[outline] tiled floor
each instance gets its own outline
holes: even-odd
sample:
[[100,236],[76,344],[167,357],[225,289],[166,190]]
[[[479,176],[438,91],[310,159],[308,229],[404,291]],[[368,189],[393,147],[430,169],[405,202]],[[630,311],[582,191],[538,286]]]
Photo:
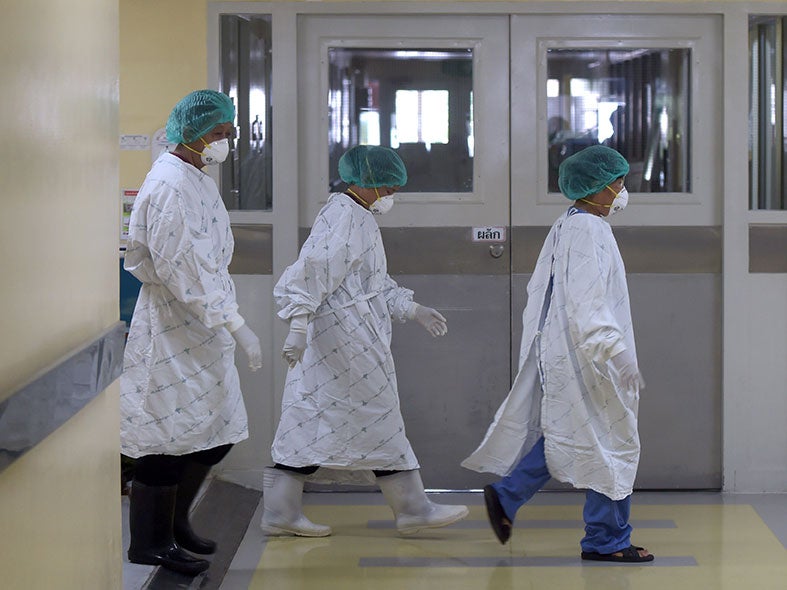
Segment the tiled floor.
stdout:
[[[399,536],[393,526],[392,515],[379,493],[347,493],[306,493],[306,512],[314,521],[333,526],[334,534],[326,539],[264,538],[258,526],[261,507],[254,513],[227,569],[171,587],[235,590],[349,590],[371,588],[375,590],[511,589],[654,590],[787,590],[787,495],[728,495],[700,492],[635,493],[632,507],[633,541],[649,548],[656,556],[654,563],[642,565],[613,565],[580,561],[578,544],[582,534],[582,494],[569,492],[542,492],[520,511],[511,541],[502,547],[489,528],[480,493],[434,494],[433,499],[442,503],[463,503],[470,506],[470,517],[454,526],[411,537]],[[231,511],[233,506],[212,507],[211,511]],[[125,590],[147,587],[125,585]]]

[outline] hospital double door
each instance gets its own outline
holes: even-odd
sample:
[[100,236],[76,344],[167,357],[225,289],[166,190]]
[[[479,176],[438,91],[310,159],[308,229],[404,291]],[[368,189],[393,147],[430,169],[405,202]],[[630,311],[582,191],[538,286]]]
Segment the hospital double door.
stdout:
[[410,174],[393,210],[380,220],[391,275],[421,303],[439,309],[448,319],[449,335],[434,340],[414,322],[395,326],[393,341],[402,412],[427,488],[478,489],[491,477],[462,469],[459,463],[480,443],[517,370],[526,285],[548,228],[568,205],[555,186],[559,161],[585,146],[603,142],[624,151],[632,162],[630,207],[613,224],[627,268],[639,358],[646,385],[640,404],[641,464],[637,486],[650,489],[717,489],[721,487],[721,348],[720,205],[716,200],[717,101],[720,24],[714,17],[635,15],[341,15],[319,14],[298,16],[298,95],[300,195],[298,223],[303,237],[330,190],[340,185],[335,163],[349,144],[374,143],[397,148]]

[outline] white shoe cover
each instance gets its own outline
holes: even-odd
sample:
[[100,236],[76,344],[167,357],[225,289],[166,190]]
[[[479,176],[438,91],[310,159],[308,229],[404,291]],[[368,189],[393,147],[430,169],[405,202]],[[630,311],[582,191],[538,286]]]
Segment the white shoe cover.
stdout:
[[321,525],[312,522],[302,513],[302,499],[304,476],[285,470],[265,467],[263,477],[263,498],[264,508],[261,524],[262,531],[269,536],[288,536],[323,537],[331,535],[332,531],[329,526]]
[[377,482],[381,489],[385,498],[395,515],[397,530],[401,533],[407,535],[416,533],[422,529],[437,528],[449,525],[465,518],[469,512],[466,506],[458,505],[443,505],[434,503],[426,496],[419,470],[412,470],[378,478]]

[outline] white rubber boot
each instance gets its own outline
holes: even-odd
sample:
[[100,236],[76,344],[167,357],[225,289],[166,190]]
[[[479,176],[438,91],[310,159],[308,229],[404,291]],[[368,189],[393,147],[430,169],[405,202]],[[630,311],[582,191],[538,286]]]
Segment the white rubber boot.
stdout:
[[332,531],[330,527],[313,523],[302,513],[302,498],[305,476],[286,470],[265,467],[263,477],[263,498],[264,508],[261,524],[262,531],[269,536],[288,536],[323,537],[331,535]]
[[428,498],[425,492],[419,470],[411,470],[377,478],[377,482],[387,502],[392,509],[396,520],[396,525],[399,532],[406,535],[415,533],[422,529],[443,527],[464,519],[468,514],[467,506],[455,505],[442,505],[434,503]]

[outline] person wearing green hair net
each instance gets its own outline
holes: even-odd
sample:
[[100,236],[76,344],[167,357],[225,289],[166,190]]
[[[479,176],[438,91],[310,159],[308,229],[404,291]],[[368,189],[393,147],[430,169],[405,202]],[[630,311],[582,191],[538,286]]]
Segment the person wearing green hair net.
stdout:
[[329,526],[311,522],[302,511],[302,494],[305,481],[378,484],[394,513],[398,532],[408,534],[453,523],[468,515],[467,507],[435,504],[425,494],[417,459],[406,436],[400,409],[393,356],[391,351],[392,321],[417,320],[433,338],[447,333],[446,319],[436,310],[413,302],[413,291],[398,285],[387,273],[386,255],[375,215],[385,214],[392,206],[392,195],[407,182],[406,169],[397,152],[387,147],[359,145],[348,150],[340,159],[337,170],[347,186],[344,191],[331,194],[316,219],[296,261],[286,269],[273,289],[279,316],[291,325],[282,352],[289,367],[282,400],[282,412],[271,450],[275,466],[264,470],[262,530],[266,535],[320,537],[332,534]]
[[236,342],[246,353],[252,371],[262,366],[260,341],[239,313],[234,284],[228,270],[234,246],[229,217],[214,181],[201,169],[226,159],[234,118],[234,107],[228,96],[212,90],[198,90],[187,95],[173,107],[166,126],[167,138],[177,146],[157,159],[142,184],[132,209],[124,268],[143,282],[131,321],[120,384],[121,453],[136,459],[129,508],[131,541],[127,556],[132,563],[157,565],[192,576],[206,570],[210,563],[188,553],[209,554],[217,550],[214,542],[194,534],[188,519],[190,506],[210,469],[228,453],[232,445],[248,437],[247,419],[234,358]]
[[643,385],[637,363],[625,269],[607,217],[624,209],[629,197],[623,183],[630,167],[622,155],[603,145],[588,147],[560,163],[558,184],[564,196],[573,202],[553,225],[542,248],[527,288],[518,376],[478,449],[461,464],[468,469],[500,475],[502,479],[483,488],[490,525],[502,544],[509,540],[517,511],[552,477],[587,491],[584,509],[585,535],[581,542],[581,559],[622,563],[653,561],[654,555],[631,543],[630,504],[640,453],[637,419],[639,392]]

